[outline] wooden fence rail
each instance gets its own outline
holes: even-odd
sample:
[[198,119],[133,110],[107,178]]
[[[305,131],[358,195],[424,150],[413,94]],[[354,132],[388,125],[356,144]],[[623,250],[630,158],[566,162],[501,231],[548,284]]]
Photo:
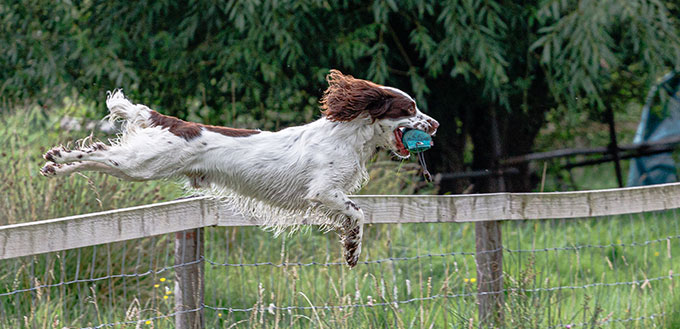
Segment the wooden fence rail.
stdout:
[[[596,217],[675,209],[680,208],[680,182],[653,186],[591,191],[542,193],[503,193],[472,195],[432,196],[352,196],[353,200],[365,211],[367,223],[483,222],[505,220],[527,220]],[[258,222],[240,215],[218,200],[204,197],[198,197],[162,203],[40,221],[10,225],[0,227],[0,260],[84,247],[178,232],[176,245],[182,245],[183,256],[175,256],[180,265],[187,262],[187,255],[194,255],[193,261],[199,260],[202,255],[202,228],[209,226],[255,226]],[[193,282],[177,288],[176,305],[181,305],[187,309],[198,309],[202,305],[203,277],[202,262],[176,271],[177,282]],[[188,314],[176,317],[177,328],[202,328],[202,311],[194,315]],[[480,279],[479,292],[484,293]],[[485,314],[500,310],[484,310]]]
[[[530,193],[501,193],[472,195],[426,196],[411,195],[405,196],[355,196],[351,197],[365,211],[367,223],[419,223],[442,222],[471,222],[505,220],[523,220],[594,217],[664,210],[680,208],[680,182],[653,186],[576,192]],[[257,222],[239,215],[217,200],[201,197],[81,215],[4,226],[0,226],[0,259],[5,259],[141,238],[210,226],[254,226]]]

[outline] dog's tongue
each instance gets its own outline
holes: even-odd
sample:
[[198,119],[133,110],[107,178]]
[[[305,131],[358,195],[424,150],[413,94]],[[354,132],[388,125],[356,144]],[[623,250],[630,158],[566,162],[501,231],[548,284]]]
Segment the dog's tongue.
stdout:
[[403,156],[409,155],[411,153],[403,146],[401,146],[399,150],[400,154]]
[[394,133],[399,154],[403,156],[405,156],[409,154],[409,152],[404,145],[402,141],[403,135],[403,131],[402,133],[401,129],[398,129],[394,130]]

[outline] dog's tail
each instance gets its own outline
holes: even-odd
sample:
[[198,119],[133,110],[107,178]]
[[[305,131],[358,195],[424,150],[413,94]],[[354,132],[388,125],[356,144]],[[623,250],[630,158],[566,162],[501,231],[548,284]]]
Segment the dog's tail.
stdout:
[[124,126],[141,127],[146,126],[150,116],[151,110],[146,106],[139,104],[133,104],[126,98],[121,89],[117,89],[112,92],[108,92],[107,95],[106,104],[109,110],[110,114],[107,116],[110,121],[116,121],[120,120],[124,121]]

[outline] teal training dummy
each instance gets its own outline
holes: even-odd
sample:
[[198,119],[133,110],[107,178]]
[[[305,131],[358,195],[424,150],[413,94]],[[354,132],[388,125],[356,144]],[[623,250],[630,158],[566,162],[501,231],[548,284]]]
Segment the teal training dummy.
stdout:
[[414,153],[418,153],[418,159],[420,163],[426,180],[428,181],[432,181],[431,175],[427,169],[424,157],[422,152],[431,148],[434,144],[432,139],[430,135],[424,131],[413,129],[408,129],[404,131],[402,138],[402,142],[404,146],[409,152]]
[[408,151],[412,153],[416,153],[425,151],[429,149],[433,146],[433,142],[431,136],[427,133],[421,130],[409,129],[403,133],[402,142],[405,147]]

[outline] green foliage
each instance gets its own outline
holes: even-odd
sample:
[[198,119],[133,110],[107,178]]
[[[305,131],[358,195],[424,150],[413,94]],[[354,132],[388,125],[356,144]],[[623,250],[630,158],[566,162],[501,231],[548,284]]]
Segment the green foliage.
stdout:
[[[677,18],[672,15],[667,4],[660,1],[640,0],[622,1],[546,1],[536,14],[536,18],[541,27],[538,31],[540,36],[530,47],[540,55],[540,62],[546,69],[552,82],[552,93],[560,104],[565,104],[572,108],[594,107],[600,109],[608,105],[607,96],[611,91],[611,84],[623,79],[619,72],[636,72],[636,80],[643,80],[648,87],[667,67],[677,67],[680,63],[680,41]],[[581,103],[578,98],[586,98]]]
[[[187,115],[187,100],[194,99],[210,110],[200,116],[209,121],[230,121],[236,113],[262,112],[260,105],[275,111],[295,111],[318,97],[327,68],[339,66],[359,76],[381,82],[395,82],[395,75],[408,77],[408,88],[421,100],[435,87],[429,79],[445,74],[453,78],[460,76],[472,86],[479,86],[490,100],[511,107],[508,97],[513,93],[526,72],[518,72],[510,66],[517,62],[539,60],[558,103],[577,108],[594,104],[602,105],[607,83],[616,78],[614,74],[634,62],[643,64],[639,69],[650,82],[665,67],[678,65],[680,54],[677,19],[671,15],[672,4],[652,0],[618,1],[534,1],[520,5],[491,1],[466,0],[441,2],[425,1],[326,2],[309,1],[255,1],[215,3],[201,1],[140,3],[133,5],[123,2],[17,2],[0,5],[1,46],[6,52],[0,62],[1,93],[10,101],[60,101],[65,94],[76,93],[90,99],[100,100],[105,90],[123,86],[144,101],[174,114]],[[518,38],[530,42],[525,49],[513,49]],[[583,105],[575,101],[576,97],[588,97]],[[293,96],[301,92],[307,95],[301,99]]]
[[[549,110],[555,110],[555,118],[567,113],[587,112],[592,120],[599,121],[601,109],[608,106],[621,113],[632,99],[639,102],[653,80],[663,71],[680,64],[680,42],[676,2],[651,0],[614,1],[536,0],[520,3],[476,0],[342,1],[296,0],[275,1],[181,2],[51,1],[35,0],[27,2],[11,1],[0,5],[0,48],[6,52],[0,59],[0,90],[4,108],[16,104],[58,105],[66,95],[96,102],[99,113],[105,112],[101,103],[107,90],[122,86],[130,97],[166,113],[209,123],[273,129],[308,121],[318,116],[318,100],[325,87],[324,77],[330,68],[395,86],[414,94],[420,106],[444,122],[435,148],[431,152],[435,172],[463,168],[451,163],[465,159],[469,134],[476,147],[475,163],[485,165],[490,134],[473,135],[475,130],[486,129],[490,107],[508,110],[499,115],[500,127],[512,125],[500,138],[514,141],[503,146],[504,156],[530,152],[535,137]],[[447,131],[446,122],[462,123]]]
[[507,24],[508,18],[508,8],[493,1],[452,1],[444,4],[436,21],[443,27],[444,37],[437,44],[434,53],[428,53],[425,47],[413,40],[427,59],[426,67],[431,75],[436,76],[447,66],[453,64],[449,73],[451,77],[463,76],[467,82],[473,77],[481,83],[485,93],[502,104],[507,104],[507,93],[506,86],[509,80],[507,69],[509,64],[506,41],[510,30]]

